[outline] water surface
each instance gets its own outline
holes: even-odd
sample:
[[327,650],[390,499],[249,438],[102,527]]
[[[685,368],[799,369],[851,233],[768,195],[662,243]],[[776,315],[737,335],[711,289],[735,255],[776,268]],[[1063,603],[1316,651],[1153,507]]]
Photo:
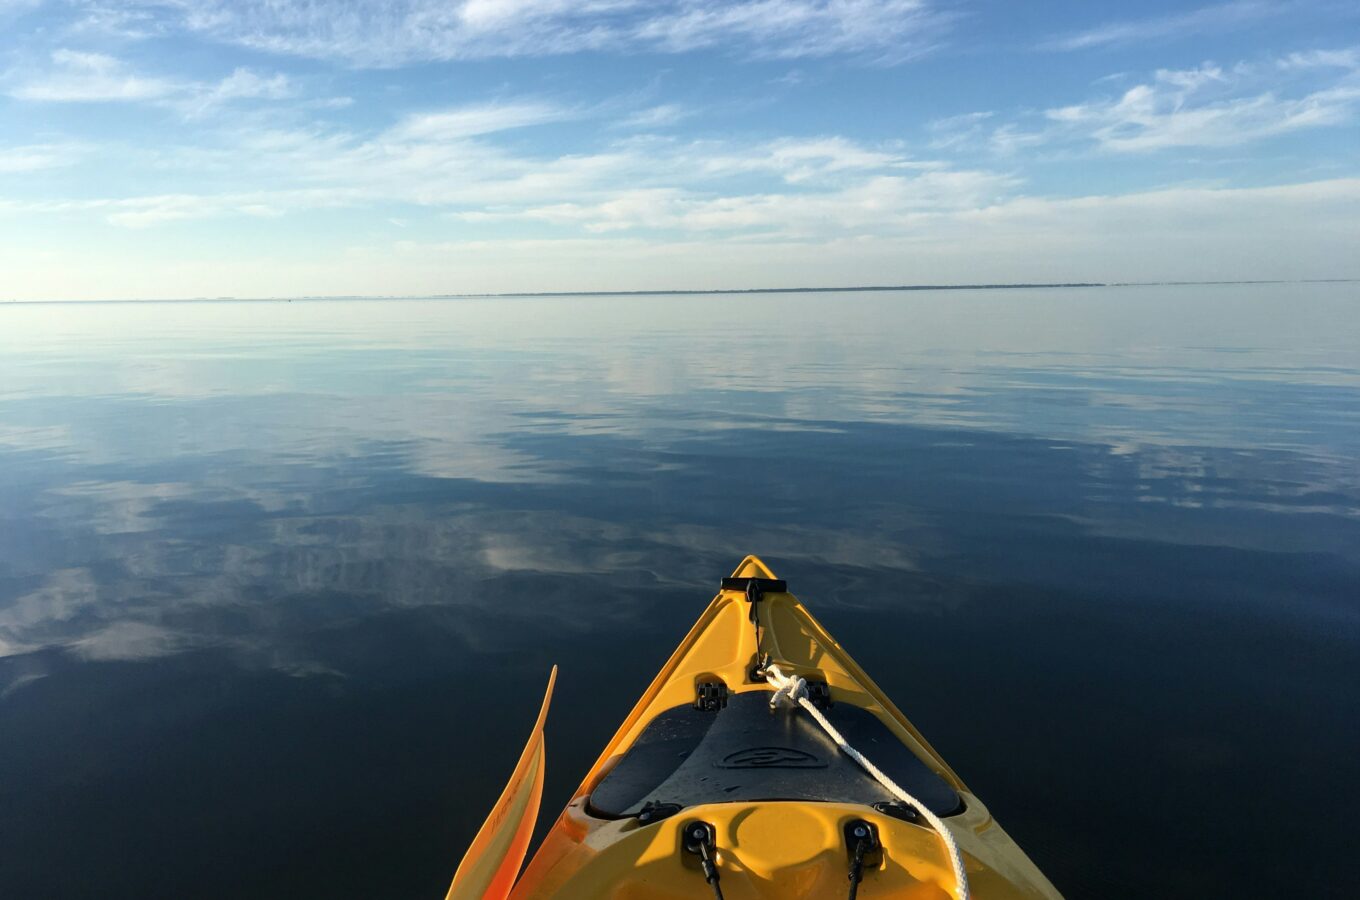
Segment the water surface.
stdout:
[[438,897],[514,762],[551,663],[562,667],[550,728],[546,818],[554,812],[739,557],[761,553],[923,731],[1057,885],[1071,897],[1343,895],[1349,879],[1327,867],[1350,857],[1360,723],[1360,298],[1355,285],[1264,285],[811,295],[533,298],[432,301],[50,305],[0,306],[0,895],[8,897]]

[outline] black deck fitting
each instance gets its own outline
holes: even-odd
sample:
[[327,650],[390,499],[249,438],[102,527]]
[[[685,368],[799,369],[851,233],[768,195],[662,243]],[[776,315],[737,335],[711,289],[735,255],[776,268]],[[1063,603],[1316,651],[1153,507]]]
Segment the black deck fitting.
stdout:
[[760,594],[769,593],[787,593],[787,582],[783,579],[750,578],[746,577],[726,577],[722,579],[721,589],[744,592],[748,591],[750,583],[755,582]]

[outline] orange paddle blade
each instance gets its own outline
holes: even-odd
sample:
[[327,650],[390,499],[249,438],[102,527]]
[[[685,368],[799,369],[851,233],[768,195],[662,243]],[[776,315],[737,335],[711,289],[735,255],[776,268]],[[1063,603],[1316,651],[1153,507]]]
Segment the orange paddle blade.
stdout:
[[505,900],[508,896],[527,852],[539,808],[543,786],[545,754],[544,727],[558,669],[553,666],[538,718],[509,781],[460,863],[445,900]]

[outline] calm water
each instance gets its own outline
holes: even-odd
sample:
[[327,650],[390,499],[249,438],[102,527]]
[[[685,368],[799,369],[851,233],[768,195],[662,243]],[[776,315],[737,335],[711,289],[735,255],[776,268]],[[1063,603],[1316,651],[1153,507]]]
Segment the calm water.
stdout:
[[551,663],[562,667],[550,730],[546,819],[555,812],[648,681],[743,553],[760,552],[920,727],[1060,888],[1074,897],[1343,896],[1351,891],[1360,717],[1360,287],[1351,284],[882,294],[0,307],[0,897],[438,897],[518,753]]

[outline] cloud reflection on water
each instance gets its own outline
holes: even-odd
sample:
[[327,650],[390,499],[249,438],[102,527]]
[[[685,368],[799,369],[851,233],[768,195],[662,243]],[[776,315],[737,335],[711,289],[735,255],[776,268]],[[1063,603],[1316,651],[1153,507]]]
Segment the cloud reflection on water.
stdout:
[[[273,677],[267,693],[234,700],[262,716],[275,695],[306,697],[310,710],[401,679],[401,703],[472,668],[491,667],[531,694],[545,659],[558,660],[601,695],[599,719],[624,704],[742,552],[770,557],[847,645],[868,648],[879,681],[934,721],[973,768],[1001,783],[985,755],[967,756],[973,722],[947,716],[950,684],[981,718],[996,722],[1045,697],[1043,685],[1071,665],[1106,692],[1126,690],[1134,664],[1085,657],[1110,635],[1144,634],[1151,648],[1215,624],[1203,651],[1229,679],[1216,702],[1245,702],[1263,675],[1234,655],[1264,633],[1309,652],[1263,663],[1299,693],[1274,715],[1312,715],[1332,649],[1360,645],[1360,377],[1349,285],[1092,291],[717,298],[713,297],[5,308],[0,351],[0,715],[20,716],[34,742],[70,724],[58,714],[108,678],[133,723],[180,679],[214,685],[154,715],[204,717],[217,697]],[[958,641],[997,679],[1034,688],[1025,698],[941,676]],[[1208,748],[1195,758],[1241,760],[1243,746],[1181,725],[1164,746]],[[599,743],[589,713],[562,738],[568,771]],[[912,667],[943,654],[932,701]],[[1137,680],[1169,709],[1178,687]],[[491,722],[498,714],[489,697],[462,698]],[[588,678],[607,664],[625,673],[605,687]],[[54,710],[44,716],[23,703],[37,695]],[[1282,291],[1295,314],[1281,325]]]

